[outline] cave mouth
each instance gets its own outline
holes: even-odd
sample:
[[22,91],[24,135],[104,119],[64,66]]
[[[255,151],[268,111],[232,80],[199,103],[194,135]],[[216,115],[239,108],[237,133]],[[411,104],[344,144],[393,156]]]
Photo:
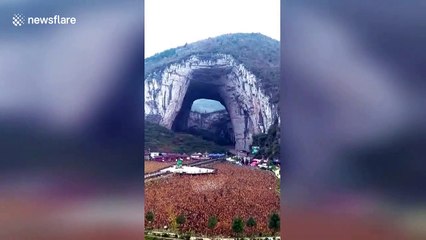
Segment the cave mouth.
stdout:
[[[171,129],[176,132],[184,132],[200,136],[206,140],[210,140],[220,145],[235,145],[234,125],[231,122],[231,117],[229,113],[229,96],[227,99],[227,93],[224,88],[224,83],[227,79],[227,75],[231,72],[231,68],[224,66],[216,66],[214,67],[206,67],[200,68],[192,72],[188,87],[183,98],[182,104],[176,115],[172,123]],[[207,101],[218,107],[221,111],[202,113],[190,110],[196,108],[200,102],[205,102]]]
[[175,132],[180,132],[188,130],[188,121],[194,101],[200,99],[209,99],[218,101],[224,106],[229,115],[232,125],[233,136],[230,140],[235,143],[234,149],[248,151],[253,139],[253,135],[265,131],[265,125],[269,125],[276,109],[270,104],[270,98],[263,93],[256,77],[241,64],[234,63],[231,57],[221,56],[217,59],[213,59],[209,56],[194,56],[180,64],[171,66],[148,76],[148,81],[145,81],[145,91],[146,95],[145,112],[150,114],[146,119],[157,123]]
[[235,137],[231,120],[227,105],[224,99],[224,93],[222,88],[221,79],[225,74],[218,74],[216,69],[202,69],[194,72],[191,80],[185,95],[180,109],[172,124],[172,130],[176,132],[183,132],[199,136],[206,140],[215,142],[217,145],[228,146],[235,145]]

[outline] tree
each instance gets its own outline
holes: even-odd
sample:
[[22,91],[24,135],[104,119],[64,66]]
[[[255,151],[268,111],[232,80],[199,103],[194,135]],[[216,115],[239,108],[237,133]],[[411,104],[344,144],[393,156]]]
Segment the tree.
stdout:
[[247,222],[246,224],[248,228],[249,226],[251,228],[256,226],[256,222],[254,218],[252,217],[250,217]]
[[181,214],[177,216],[176,221],[176,222],[179,226],[180,229],[184,223],[185,223],[186,219],[184,215],[182,214]]
[[244,230],[244,223],[242,219],[240,218],[235,218],[233,221],[232,228],[233,232],[237,234],[237,235],[243,232]]
[[278,214],[274,213],[270,216],[269,221],[268,227],[272,230],[274,235],[275,235],[276,232],[279,231],[280,227],[280,216]]
[[251,217],[247,220],[246,225],[246,226],[250,228],[251,229],[252,229],[256,226],[256,222],[254,218],[252,217]]
[[211,216],[210,218],[209,216],[208,223],[208,227],[211,231],[216,227],[218,222],[217,217],[213,216]]
[[153,212],[152,211],[148,211],[146,214],[146,219],[150,225],[153,221],[154,219],[154,217],[155,217]]
[[212,230],[213,229],[215,228],[218,222],[217,218],[215,216],[211,216],[208,221],[208,228]]
[[266,133],[262,133],[254,135],[253,138],[253,144],[260,147],[259,151],[256,153],[254,157],[258,158],[259,157],[265,156],[267,158],[275,158],[279,157],[280,151],[280,146],[279,142],[280,136],[280,128],[278,123],[278,119],[275,119],[274,122],[269,128]]

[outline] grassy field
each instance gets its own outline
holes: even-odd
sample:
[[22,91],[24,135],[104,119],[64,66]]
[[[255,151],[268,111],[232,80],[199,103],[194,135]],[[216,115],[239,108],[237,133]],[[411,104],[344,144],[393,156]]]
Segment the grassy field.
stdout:
[[151,151],[172,152],[186,153],[201,152],[220,152],[224,153],[228,150],[224,147],[220,146],[211,141],[207,141],[199,137],[189,134],[179,133],[175,133],[168,129],[157,124],[146,121],[145,124],[145,149],[150,149]]

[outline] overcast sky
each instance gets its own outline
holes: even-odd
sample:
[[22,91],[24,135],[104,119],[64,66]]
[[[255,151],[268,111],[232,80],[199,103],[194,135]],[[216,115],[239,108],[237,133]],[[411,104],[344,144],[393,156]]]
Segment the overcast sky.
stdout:
[[207,38],[229,33],[246,32],[244,33],[258,32],[280,41],[280,0],[145,0],[145,57],[149,57],[165,50]]

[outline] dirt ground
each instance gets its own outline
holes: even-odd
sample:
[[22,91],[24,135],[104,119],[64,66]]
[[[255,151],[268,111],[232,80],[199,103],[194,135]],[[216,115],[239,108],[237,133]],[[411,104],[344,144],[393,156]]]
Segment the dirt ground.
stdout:
[[144,173],[151,173],[157,171],[161,169],[169,166],[177,164],[174,162],[165,162],[149,161],[145,161],[144,164]]

